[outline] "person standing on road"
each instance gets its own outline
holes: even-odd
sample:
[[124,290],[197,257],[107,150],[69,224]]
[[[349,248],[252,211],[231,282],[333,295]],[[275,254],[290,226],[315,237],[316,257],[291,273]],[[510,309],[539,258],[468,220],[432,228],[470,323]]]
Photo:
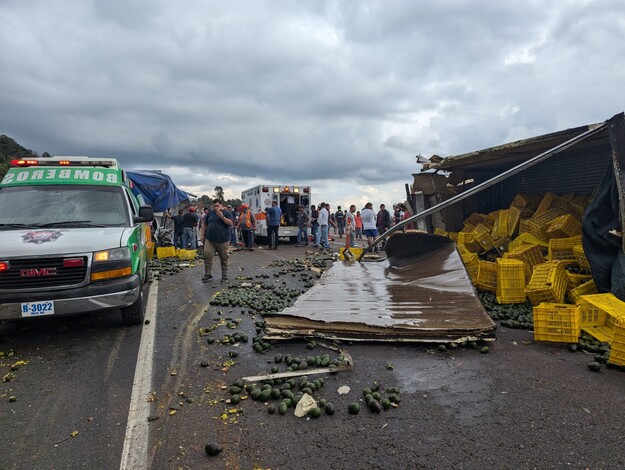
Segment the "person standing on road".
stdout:
[[318,218],[320,234],[320,241],[319,243],[321,248],[329,248],[328,234],[329,214],[326,208],[326,203],[322,202],[320,205],[320,208]]
[[363,224],[360,211],[357,211],[355,215],[355,235],[356,239],[362,239],[362,236]]
[[232,213],[224,208],[220,200],[215,199],[212,205],[213,209],[208,215],[200,238],[204,241],[204,248],[203,252],[205,272],[201,282],[208,282],[213,279],[212,272],[212,266],[215,253],[218,253],[221,263],[221,268],[222,282],[228,281],[228,270],[229,264],[228,247],[230,239],[230,230],[234,223],[234,217]]
[[[380,209],[377,214],[376,221],[376,227],[378,231],[378,235],[384,234],[391,226],[391,217],[389,211],[385,209],[385,205],[381,203]],[[384,249],[385,242],[381,242],[381,248]]]
[[182,249],[188,249],[195,250],[197,247],[197,237],[196,228],[198,224],[198,216],[195,211],[195,207],[191,206],[186,214],[183,215],[183,222],[184,228],[182,240]]
[[311,208],[310,222],[311,228],[311,233],[313,240],[313,247],[318,247],[319,243],[319,230],[318,215],[318,211],[315,205],[312,205]]
[[240,215],[238,220],[237,227],[241,233],[242,237],[245,247],[248,251],[253,251],[254,236],[254,232],[256,228],[256,221],[254,216],[251,210],[247,204],[242,204],[241,209],[242,211]]
[[178,215],[171,217],[174,224],[174,248],[182,248],[183,244],[182,239],[183,241],[184,227],[183,210],[178,210]]
[[282,215],[282,211],[278,205],[278,202],[274,200],[271,207],[266,209],[265,213],[267,216],[267,225],[268,245],[268,249],[277,249],[278,244],[279,232],[279,228]]
[[368,246],[372,246],[373,240],[377,237],[376,220],[376,215],[372,207],[373,207],[372,203],[368,202],[362,210],[361,215],[363,226],[363,232],[367,239]]
[[298,217],[297,221],[298,227],[298,233],[297,238],[298,242],[298,246],[308,246],[308,231],[307,229],[309,221],[309,216],[304,207],[300,206],[298,208]]
[[341,206],[338,206],[336,213],[334,215],[338,230],[338,235],[341,239],[345,231],[345,213],[341,210]]
[[[328,227],[330,227],[330,226],[334,228],[334,234],[338,233],[337,232],[337,226],[334,214],[331,212],[330,205],[329,203],[326,203],[326,209],[328,213]],[[330,239],[329,235],[328,237],[328,241]]]
[[346,232],[349,237],[350,246],[351,248],[355,247],[355,239],[356,223],[355,219],[356,207],[355,205],[350,205],[349,209],[346,213]]

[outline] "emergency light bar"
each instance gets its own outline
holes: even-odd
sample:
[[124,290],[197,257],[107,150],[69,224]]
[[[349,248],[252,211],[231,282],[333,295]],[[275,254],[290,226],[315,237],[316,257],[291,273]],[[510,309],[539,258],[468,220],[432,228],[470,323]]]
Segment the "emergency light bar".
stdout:
[[65,158],[61,159],[57,158],[35,159],[15,159],[10,162],[11,166],[16,167],[44,166],[48,167],[53,166],[78,166],[101,167],[110,167],[117,168],[117,163],[115,159],[96,159],[82,158],[78,157],[69,159]]

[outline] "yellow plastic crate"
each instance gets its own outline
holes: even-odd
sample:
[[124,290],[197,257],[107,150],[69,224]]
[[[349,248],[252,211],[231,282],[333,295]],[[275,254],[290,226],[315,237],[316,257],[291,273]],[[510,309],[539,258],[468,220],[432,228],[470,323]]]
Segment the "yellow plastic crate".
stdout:
[[542,198],[539,194],[522,194],[520,193],[516,195],[511,204],[511,208],[512,207],[522,208],[529,207],[533,209],[537,208]]
[[157,253],[157,257],[160,259],[165,258],[175,257],[176,255],[176,251],[175,247],[171,246],[167,246],[169,247],[159,247],[156,249]]
[[582,328],[596,326],[606,326],[613,328],[616,322],[621,320],[625,320],[625,302],[623,302],[610,293],[604,293],[602,294],[596,294],[584,295],[580,297],[577,303],[581,309],[581,324]]
[[479,244],[481,248],[480,252],[481,251],[485,252],[491,250],[495,245],[495,241],[491,234],[491,229],[483,224],[478,224],[475,231],[476,235],[476,240]]
[[484,291],[496,293],[497,283],[497,266],[495,262],[491,262],[479,260],[478,269],[477,279],[475,283],[476,287]]
[[621,366],[625,366],[625,322],[618,322],[614,328],[614,332],[611,345],[611,351],[609,359],[610,363]]
[[579,274],[566,271],[566,273],[568,280],[568,290],[573,289],[582,284],[590,280],[592,275],[588,274]]
[[582,284],[570,290],[567,295],[568,299],[572,304],[576,304],[582,295],[589,295],[598,293],[594,281],[595,280],[591,280]]
[[541,303],[540,305],[533,307],[534,339],[537,341],[548,341],[553,342],[576,343],[580,335],[580,307],[568,304],[554,303]]
[[452,240],[457,243],[458,242],[458,238],[459,234],[458,232],[448,232],[446,236]]
[[530,245],[538,245],[542,247],[547,248],[548,246],[548,242],[542,240],[528,233],[522,233],[510,243],[508,247],[509,250],[512,250],[520,246],[529,244]]
[[581,244],[573,246],[573,254],[581,270],[589,273],[591,272],[591,268],[589,263],[584,252],[583,247]]
[[465,252],[460,254],[468,274],[473,284],[476,284],[477,280],[477,277],[479,269],[479,259],[476,253]]
[[191,260],[195,259],[197,254],[197,250],[193,250],[179,249],[181,250],[177,250],[177,257],[182,260]]
[[542,251],[539,245],[534,244],[532,245],[521,245],[504,254],[504,258],[519,260],[525,262],[525,275],[528,282],[531,278],[534,266],[544,263],[545,261]]
[[505,237],[509,235],[508,231],[509,217],[509,209],[497,211],[497,217],[495,220],[492,231],[491,233],[494,239],[499,239]]
[[558,260],[576,260],[573,248],[581,243],[581,235],[567,238],[554,238],[549,240],[548,249],[548,257],[551,261]]
[[465,218],[464,224],[473,227],[470,231],[474,231],[473,230],[477,224],[482,223],[484,223],[487,219],[488,221],[488,216],[484,214],[478,213],[472,213],[466,220]]
[[532,276],[525,291],[527,296],[534,306],[544,302],[555,303],[562,303],[565,295],[568,283],[568,279],[564,269],[559,261],[552,261],[537,265],[534,268]]
[[506,259],[500,258],[496,260],[497,275],[496,282],[496,299],[499,304],[507,304],[524,303],[526,298],[525,289],[526,285],[525,272],[525,262],[514,259]]
[[514,236],[518,229],[521,217],[522,209],[514,206],[511,206],[508,211],[509,211],[508,216],[508,231],[507,236],[512,237]]
[[448,233],[446,230],[439,228],[435,228],[434,230],[434,234],[437,235],[441,236],[448,237]]
[[[363,248],[353,247],[355,248],[350,248],[350,251],[353,256],[353,259],[357,259],[362,253],[364,249]],[[344,253],[346,249],[347,248],[343,247],[339,249],[339,259],[342,260],[346,260]]]
[[590,201],[590,196],[586,195],[576,195],[568,204],[570,212],[579,219],[581,220],[586,209]]
[[547,236],[549,239],[554,238],[566,238],[581,235],[581,224],[572,214],[567,214],[556,217],[548,227],[546,231]]
[[477,240],[478,234],[474,232],[459,232],[458,237],[457,244],[464,247],[468,251],[476,253],[482,251],[482,247]]

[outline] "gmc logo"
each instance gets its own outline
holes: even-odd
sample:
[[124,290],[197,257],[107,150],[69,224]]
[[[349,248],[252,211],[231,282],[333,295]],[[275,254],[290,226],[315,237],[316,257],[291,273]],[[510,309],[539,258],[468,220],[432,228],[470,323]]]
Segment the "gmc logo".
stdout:
[[20,277],[25,278],[38,277],[53,276],[57,276],[57,268],[41,268],[39,269],[35,268],[30,269],[20,269]]

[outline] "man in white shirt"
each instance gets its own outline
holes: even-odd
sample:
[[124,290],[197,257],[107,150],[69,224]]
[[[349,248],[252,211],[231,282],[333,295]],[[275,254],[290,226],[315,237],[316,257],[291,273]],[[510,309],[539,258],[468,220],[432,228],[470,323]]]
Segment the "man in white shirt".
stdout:
[[352,204],[346,214],[346,231],[350,239],[350,247],[355,247],[355,228],[356,230],[355,218],[356,206]]
[[363,232],[367,239],[369,247],[373,244],[373,240],[378,236],[376,224],[376,213],[374,212],[372,203],[368,202],[362,210],[361,213],[361,217],[363,225]]
[[328,248],[330,247],[328,239],[329,212],[326,208],[326,203],[322,202],[319,207],[320,207],[318,218],[319,227],[320,233],[320,248]]

